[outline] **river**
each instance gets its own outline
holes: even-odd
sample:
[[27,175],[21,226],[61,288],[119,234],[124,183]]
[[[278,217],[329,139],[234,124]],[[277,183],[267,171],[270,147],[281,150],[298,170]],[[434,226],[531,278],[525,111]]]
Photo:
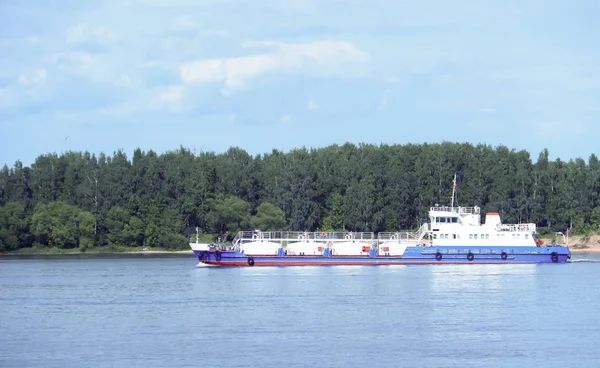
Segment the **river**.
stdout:
[[600,338],[600,256],[574,255],[574,263],[533,265],[442,265],[233,268],[197,267],[193,256],[163,257],[148,256],[11,258],[0,258],[0,367],[288,367],[597,367],[600,357],[598,342]]

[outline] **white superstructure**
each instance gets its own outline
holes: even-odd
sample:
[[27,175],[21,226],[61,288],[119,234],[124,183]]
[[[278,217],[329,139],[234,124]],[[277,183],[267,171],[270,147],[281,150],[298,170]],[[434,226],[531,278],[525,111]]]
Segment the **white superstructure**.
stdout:
[[498,212],[488,212],[484,224],[480,222],[481,216],[479,207],[431,207],[429,213],[429,222],[427,231],[429,243],[433,245],[443,246],[448,245],[481,246],[536,246],[536,240],[535,235],[536,225],[532,223],[510,224],[503,224]]

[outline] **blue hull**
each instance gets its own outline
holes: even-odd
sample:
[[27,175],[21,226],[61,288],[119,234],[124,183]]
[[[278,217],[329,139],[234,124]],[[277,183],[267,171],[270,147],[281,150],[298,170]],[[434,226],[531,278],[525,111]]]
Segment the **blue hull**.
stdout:
[[347,265],[396,265],[419,264],[523,264],[546,263],[564,263],[571,257],[568,247],[559,246],[549,247],[449,247],[440,246],[438,247],[408,247],[402,256],[381,256],[377,255],[351,256],[315,256],[259,255],[249,256],[236,251],[226,250],[193,251],[200,263],[219,266],[320,266]]

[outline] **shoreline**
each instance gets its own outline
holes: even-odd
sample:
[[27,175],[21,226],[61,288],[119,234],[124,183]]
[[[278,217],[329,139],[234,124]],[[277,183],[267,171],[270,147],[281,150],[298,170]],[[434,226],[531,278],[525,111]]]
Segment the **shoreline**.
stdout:
[[87,255],[92,256],[103,256],[126,255],[193,255],[193,251],[191,250],[179,250],[175,251],[161,250],[135,250],[113,251],[88,251],[84,252],[71,250],[62,252],[54,251],[45,251],[37,252],[33,251],[29,252],[4,252],[0,253],[0,258],[21,257],[34,256],[38,257],[49,256],[83,256]]

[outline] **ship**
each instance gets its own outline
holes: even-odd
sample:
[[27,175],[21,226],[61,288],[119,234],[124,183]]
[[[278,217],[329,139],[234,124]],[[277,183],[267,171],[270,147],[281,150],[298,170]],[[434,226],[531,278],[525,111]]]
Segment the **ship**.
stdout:
[[308,232],[251,230],[238,232],[228,247],[215,242],[211,244],[189,243],[200,264],[216,266],[294,266],[375,265],[446,264],[515,264],[566,263],[571,255],[568,245],[568,234],[557,233],[563,236],[563,244],[543,244],[537,236],[535,223],[503,224],[499,212],[487,212],[483,224],[481,210],[479,206],[469,207],[454,206],[456,183],[456,176],[453,181],[452,200],[450,206],[435,205],[429,208],[428,216],[417,230],[389,232],[332,232],[324,231]]

